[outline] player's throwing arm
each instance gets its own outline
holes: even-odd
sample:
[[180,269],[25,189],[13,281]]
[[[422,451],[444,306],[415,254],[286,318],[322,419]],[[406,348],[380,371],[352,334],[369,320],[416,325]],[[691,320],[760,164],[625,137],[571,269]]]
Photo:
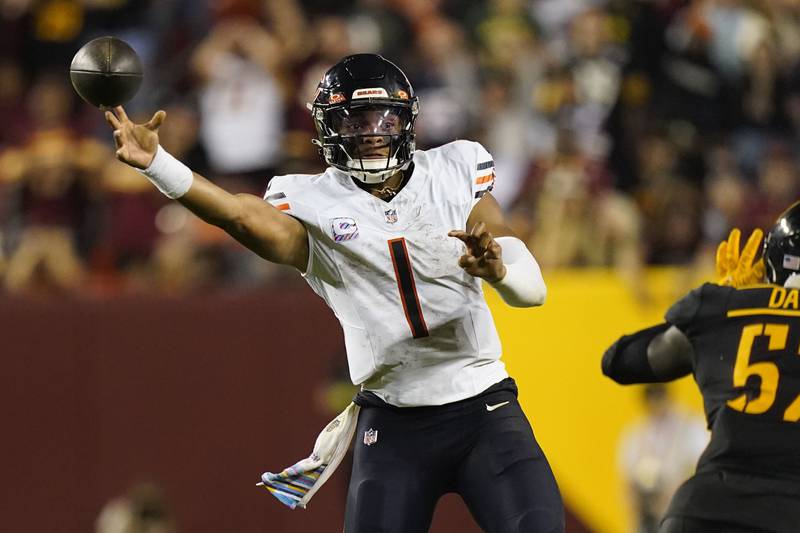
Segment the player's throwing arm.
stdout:
[[143,124],[135,124],[130,120],[122,106],[116,106],[114,110],[105,112],[105,118],[112,127],[117,159],[140,171],[166,196],[179,202],[205,221],[221,228],[242,244],[265,259],[276,263],[290,265],[301,271],[305,270],[309,254],[306,229],[299,221],[283,214],[269,203],[251,194],[231,194],[194,172],[159,146],[158,130],[166,118],[166,113],[162,110],[157,111],[150,120]]

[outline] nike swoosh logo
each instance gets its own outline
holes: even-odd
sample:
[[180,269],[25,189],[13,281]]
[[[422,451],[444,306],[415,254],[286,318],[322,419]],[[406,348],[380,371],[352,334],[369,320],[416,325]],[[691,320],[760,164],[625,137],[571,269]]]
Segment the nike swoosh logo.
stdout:
[[489,406],[491,405],[486,404],[486,410],[490,412],[495,410],[505,405],[510,403],[509,401],[505,401],[494,405]]

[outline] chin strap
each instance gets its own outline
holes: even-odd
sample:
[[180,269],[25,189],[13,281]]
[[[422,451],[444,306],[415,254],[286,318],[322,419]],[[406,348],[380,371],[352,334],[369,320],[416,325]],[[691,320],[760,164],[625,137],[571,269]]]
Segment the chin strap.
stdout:
[[[409,161],[399,168],[384,168],[387,167],[394,167],[397,163],[396,158],[389,158],[388,164],[385,158],[382,163],[378,161],[362,161],[363,167],[355,166],[354,161],[350,161],[346,171],[355,179],[363,184],[372,185],[383,183],[399,171],[406,171],[413,161]],[[375,169],[370,169],[369,166],[375,166]],[[376,171],[368,171],[370,170],[378,170]],[[376,165],[372,164],[379,163]]]
[[[375,195],[385,201],[389,201],[403,189],[413,171],[413,163],[409,162],[401,170],[395,170],[395,173],[402,173],[402,178],[398,184],[392,187],[384,185],[383,187],[379,187],[367,184],[353,177],[357,186],[363,190]],[[386,183],[394,174],[393,174],[381,183]]]
[[397,170],[395,169],[378,172],[370,172],[358,171],[352,168],[347,171],[351,177],[366,185],[375,185],[383,183],[391,177]]

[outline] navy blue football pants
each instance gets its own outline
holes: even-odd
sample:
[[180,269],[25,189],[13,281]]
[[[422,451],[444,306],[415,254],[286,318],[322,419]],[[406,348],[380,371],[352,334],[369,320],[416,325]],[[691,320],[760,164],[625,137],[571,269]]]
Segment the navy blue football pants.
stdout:
[[442,406],[405,408],[390,406],[369,392],[359,393],[354,401],[362,407],[355,436],[354,461],[345,514],[345,533],[422,533],[428,531],[437,501],[444,493],[455,492],[461,496],[480,527],[490,533],[554,533],[564,531],[563,503],[551,469],[518,402],[515,383],[509,377],[478,396]]

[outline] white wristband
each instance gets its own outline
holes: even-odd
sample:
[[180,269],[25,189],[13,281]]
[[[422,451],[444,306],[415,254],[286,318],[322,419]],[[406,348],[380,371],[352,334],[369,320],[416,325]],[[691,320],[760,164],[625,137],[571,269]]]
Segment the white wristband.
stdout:
[[179,198],[188,192],[193,182],[193,175],[192,170],[170,154],[159,145],[156,154],[149,167],[143,170],[137,169],[143,174],[155,185],[158,190],[171,199],[175,199]]
[[547,290],[538,263],[522,241],[515,237],[506,236],[495,239],[502,249],[503,262],[506,268],[506,275],[499,281],[491,284],[507,304],[514,307],[529,307],[542,305],[545,300]]

